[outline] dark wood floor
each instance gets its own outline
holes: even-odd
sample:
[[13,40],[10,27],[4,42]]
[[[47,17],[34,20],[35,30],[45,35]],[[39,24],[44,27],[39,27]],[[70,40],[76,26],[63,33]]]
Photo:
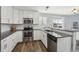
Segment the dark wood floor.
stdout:
[[40,41],[35,41],[23,42],[17,44],[16,46],[13,50],[13,52],[47,52],[46,48],[45,47],[41,41],[39,40]]

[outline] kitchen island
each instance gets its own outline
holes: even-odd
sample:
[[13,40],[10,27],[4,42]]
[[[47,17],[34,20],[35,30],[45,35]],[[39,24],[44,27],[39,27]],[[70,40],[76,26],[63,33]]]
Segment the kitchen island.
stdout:
[[[56,30],[34,29],[34,31],[40,31],[40,36],[39,37],[44,44],[45,45],[49,52],[71,52],[71,40],[72,40],[72,35],[66,34],[61,32],[63,32],[55,31]],[[45,39],[44,38],[42,39],[42,35],[41,32],[44,32],[45,33],[45,35],[43,35],[43,37],[45,36],[46,38]],[[48,35],[50,35],[50,38],[48,37]],[[53,41],[53,43],[55,43],[55,44],[52,44],[52,41]],[[47,35],[47,37],[45,35]],[[54,51],[52,51],[54,49]],[[50,49],[52,49],[50,50]],[[51,39],[50,39],[51,38]]]
[[47,38],[48,42],[48,51],[51,52],[71,52],[71,44],[72,36],[68,35],[64,33],[56,32],[47,32],[48,36],[48,40]]

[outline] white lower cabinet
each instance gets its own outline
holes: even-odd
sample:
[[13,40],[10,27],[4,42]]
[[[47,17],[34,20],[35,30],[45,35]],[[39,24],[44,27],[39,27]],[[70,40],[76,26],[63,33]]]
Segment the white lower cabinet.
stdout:
[[79,40],[79,32],[75,32],[76,34],[76,40]]
[[62,38],[58,38],[57,41],[57,52],[71,52],[71,41],[72,37],[64,37]]
[[23,33],[24,32],[20,31],[18,33],[18,42],[22,42],[23,40]]
[[41,40],[47,49],[47,33],[46,33],[42,31],[42,36]]
[[47,49],[47,33],[43,32],[45,31],[39,30],[34,30],[34,40],[41,40]]
[[11,52],[13,50],[17,43],[22,41],[22,36],[23,38],[22,31],[18,31],[16,32],[2,40],[1,41],[1,51],[4,52]]
[[36,40],[41,40],[41,31],[39,30],[34,30],[33,36],[34,34],[33,39]]
[[9,43],[8,45],[9,40],[7,40],[11,38],[8,37],[2,40],[1,41],[1,51],[5,51],[4,52],[6,51],[6,53],[9,49]]
[[13,11],[11,6],[1,6],[1,23],[5,23],[9,24],[12,23],[13,20],[12,16],[13,18],[13,13],[12,15]]

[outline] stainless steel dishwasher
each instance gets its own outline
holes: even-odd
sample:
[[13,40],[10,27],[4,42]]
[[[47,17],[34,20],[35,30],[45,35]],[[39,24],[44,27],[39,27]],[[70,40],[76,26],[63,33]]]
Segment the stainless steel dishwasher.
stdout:
[[49,52],[57,52],[57,38],[49,34],[47,34],[48,40],[47,38],[48,42],[48,49],[47,47],[48,51]]

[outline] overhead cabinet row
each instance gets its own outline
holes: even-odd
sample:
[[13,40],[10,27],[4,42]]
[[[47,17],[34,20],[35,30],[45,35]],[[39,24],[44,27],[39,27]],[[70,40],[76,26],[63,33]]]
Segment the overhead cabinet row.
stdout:
[[42,20],[44,18],[39,17],[39,13],[30,11],[26,11],[19,9],[9,6],[2,6],[1,9],[1,23],[8,24],[23,24],[23,18],[33,18],[33,24],[42,24],[43,23]]
[[12,22],[12,18],[13,14],[12,15],[13,12],[11,7],[1,7],[1,23],[11,23]]
[[19,14],[18,14],[20,11],[16,9],[13,9],[15,8],[8,6],[10,7],[4,6],[2,7],[1,8],[1,23],[12,24],[22,24],[17,20],[22,20],[19,18]]
[[5,6],[1,7],[1,23],[10,24],[23,24],[23,11],[12,7],[11,6],[7,7],[9,6]]
[[[64,18],[60,17],[47,17],[40,14],[36,12],[31,11],[27,11],[15,8],[16,7],[8,6],[2,6],[1,9],[1,23],[8,24],[23,24],[23,18],[33,18],[33,24],[41,25],[50,26],[56,28],[60,28],[58,27],[63,28],[64,26]],[[47,19],[48,19],[48,20],[47,21]],[[60,26],[57,26],[58,25]]]

